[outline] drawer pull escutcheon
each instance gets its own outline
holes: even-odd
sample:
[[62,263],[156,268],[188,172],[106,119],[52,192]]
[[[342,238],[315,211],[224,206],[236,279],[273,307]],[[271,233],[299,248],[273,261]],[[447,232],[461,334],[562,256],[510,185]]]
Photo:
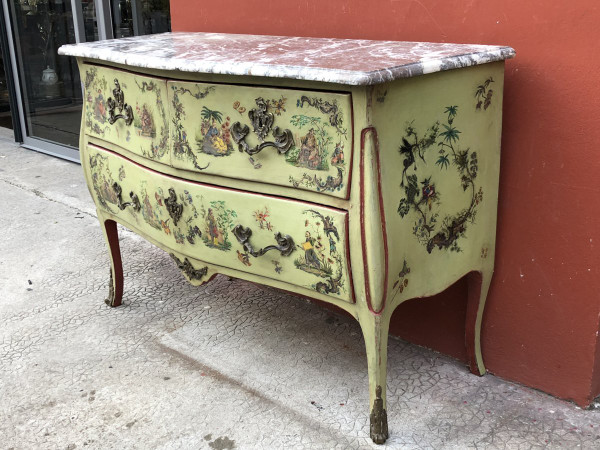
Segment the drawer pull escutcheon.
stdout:
[[115,181],[112,186],[112,187],[115,192],[117,196],[117,205],[120,210],[124,210],[127,206],[131,206],[135,212],[139,212],[141,209],[141,204],[138,197],[135,193],[131,192],[130,193],[131,202],[122,202],[122,189],[120,185]]
[[263,255],[270,250],[279,250],[282,256],[289,256],[295,249],[295,245],[293,239],[288,235],[282,236],[280,232],[275,233],[275,239],[278,245],[271,245],[255,251],[249,241],[252,234],[251,230],[238,224],[232,231],[237,240],[243,247],[246,252],[255,257],[258,257]]
[[167,210],[170,216],[173,220],[174,227],[175,225],[176,227],[178,222],[181,218],[183,210],[183,204],[177,203],[177,196],[173,188],[169,188],[169,197],[164,199]]
[[269,134],[274,121],[274,117],[272,113],[267,112],[267,104],[263,98],[259,98],[255,100],[258,107],[251,110],[247,113],[250,119],[255,133],[258,137],[261,143],[252,148],[244,141],[250,131],[248,125],[243,125],[239,122],[235,122],[231,127],[231,135],[233,139],[237,144],[240,152],[245,152],[250,155],[258,153],[267,147],[275,147],[280,154],[285,154],[294,144],[292,132],[288,129],[281,130],[279,126],[274,126],[272,134],[275,141],[264,141],[265,137]]
[[171,258],[176,262],[178,268],[187,275],[188,278],[192,280],[200,280],[207,274],[208,270],[207,266],[199,269],[195,269],[192,264],[187,257],[182,262],[178,257],[172,253],[170,253]]
[[[109,114],[109,122],[112,126],[118,119],[124,119],[126,125],[130,126],[133,121],[133,112],[132,107],[124,102],[124,94],[117,79],[114,79],[115,87],[113,90],[114,100],[112,97],[108,98],[107,102]],[[118,110],[118,114],[116,114],[116,110]]]

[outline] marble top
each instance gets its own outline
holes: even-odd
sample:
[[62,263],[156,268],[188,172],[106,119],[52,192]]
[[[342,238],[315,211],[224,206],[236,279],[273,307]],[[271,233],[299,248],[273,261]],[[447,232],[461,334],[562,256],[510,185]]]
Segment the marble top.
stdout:
[[516,55],[511,47],[464,44],[357,40],[326,38],[288,37],[212,33],[175,32],[61,46],[59,54],[94,59],[137,67],[217,74],[258,76],[310,80],[355,85],[371,85],[413,76],[507,59]]

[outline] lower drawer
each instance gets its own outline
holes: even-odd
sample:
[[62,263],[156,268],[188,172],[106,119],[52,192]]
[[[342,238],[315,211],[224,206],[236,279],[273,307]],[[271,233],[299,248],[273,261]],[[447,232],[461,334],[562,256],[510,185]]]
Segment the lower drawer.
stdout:
[[142,235],[146,235],[178,252],[217,266],[228,267],[310,289],[349,302],[353,301],[347,252],[348,246],[347,212],[310,203],[222,188],[184,180],[153,171],[116,154],[92,145],[88,145],[84,162],[93,197],[98,207],[112,214],[128,224]]

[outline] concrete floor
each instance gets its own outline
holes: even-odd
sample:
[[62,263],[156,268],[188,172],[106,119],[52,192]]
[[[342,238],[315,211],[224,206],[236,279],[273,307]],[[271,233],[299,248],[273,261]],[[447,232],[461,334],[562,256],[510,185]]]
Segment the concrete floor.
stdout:
[[[349,318],[335,316],[317,306],[281,292],[221,276],[199,289],[188,285],[168,255],[123,229],[121,235],[125,274],[124,306],[112,309],[104,305],[109,271],[107,252],[80,166],[17,147],[6,129],[0,134],[0,449],[252,449],[307,448],[332,449],[377,448],[368,437],[368,398],[366,358],[359,325]],[[579,408],[536,391],[491,376],[475,377],[455,360],[393,338],[389,345],[388,410],[390,435],[386,448],[466,449],[600,448],[600,411]]]

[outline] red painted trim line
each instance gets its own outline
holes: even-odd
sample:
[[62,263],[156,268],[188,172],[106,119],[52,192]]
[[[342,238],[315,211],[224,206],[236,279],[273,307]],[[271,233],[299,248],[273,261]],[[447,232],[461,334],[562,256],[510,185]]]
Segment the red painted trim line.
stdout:
[[[320,208],[328,209],[348,214],[347,210],[327,205],[323,205],[318,203],[310,202],[264,193],[248,191],[232,187],[218,185],[186,179],[162,172],[158,171],[157,170],[143,165],[121,154],[109,149],[91,143],[86,145],[97,150],[109,153],[126,160],[131,163],[145,170],[158,174],[165,177],[184,182],[202,186],[209,188],[249,194],[256,196],[262,196],[270,198],[309,205],[316,205]],[[172,166],[166,166],[172,168]]]
[[379,148],[378,135],[375,129],[373,129],[375,144],[375,152],[377,167],[377,171],[378,195],[382,237],[383,237],[384,253],[384,278],[383,299],[381,311],[385,308],[387,296],[389,268],[389,258],[388,249],[387,230],[382,190],[380,154]]
[[[378,136],[375,127],[368,127],[363,129],[361,133],[360,178],[360,215],[361,237],[365,285],[365,292],[367,304],[370,311],[375,314],[380,314],[385,307],[387,292],[389,267],[388,269],[388,252],[387,233],[382,191],[381,174],[381,168],[380,161]],[[373,133],[375,152],[375,160],[377,168],[377,176],[378,198],[380,214],[381,227],[384,249],[384,275],[383,300],[381,309],[378,311],[373,310],[370,288],[370,282],[366,248],[365,213],[365,184],[364,180],[365,176],[364,172],[365,142],[366,136],[369,132]]]

